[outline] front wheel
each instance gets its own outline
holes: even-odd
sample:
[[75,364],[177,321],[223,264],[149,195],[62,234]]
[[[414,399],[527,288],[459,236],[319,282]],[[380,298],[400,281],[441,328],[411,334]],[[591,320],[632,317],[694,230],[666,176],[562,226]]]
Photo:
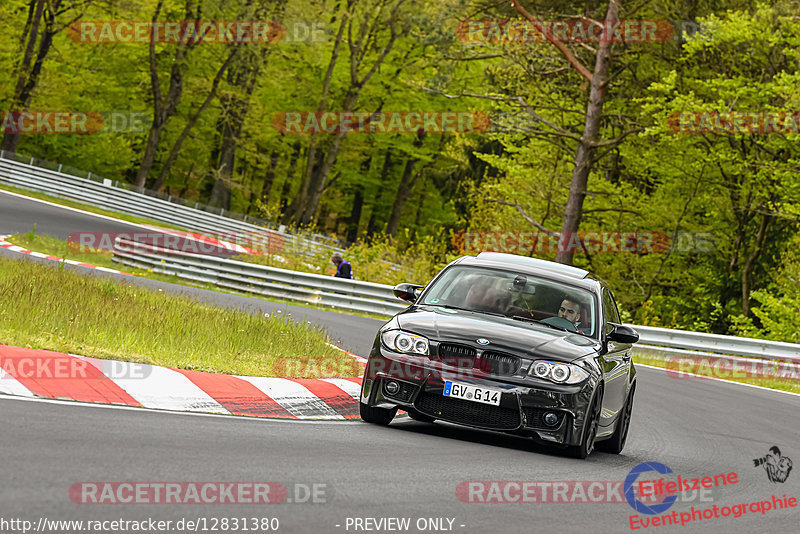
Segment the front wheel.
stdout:
[[386,426],[392,421],[398,411],[397,407],[389,409],[375,407],[371,407],[363,403],[360,403],[360,418],[366,422]]
[[601,397],[601,392],[598,392],[595,396],[590,407],[587,411],[586,421],[584,425],[583,435],[580,444],[575,446],[571,446],[567,448],[568,455],[578,459],[584,459],[588,457],[594,449],[595,438],[596,438],[602,402]]
[[632,389],[629,394],[624,406],[623,411],[620,415],[620,419],[611,438],[597,443],[597,450],[614,454],[619,454],[624,448],[629,428],[633,405],[634,389]]

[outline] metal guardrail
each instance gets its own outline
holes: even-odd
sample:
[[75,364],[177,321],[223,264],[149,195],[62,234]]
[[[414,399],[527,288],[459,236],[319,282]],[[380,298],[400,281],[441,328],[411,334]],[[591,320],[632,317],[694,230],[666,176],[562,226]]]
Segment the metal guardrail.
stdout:
[[641,342],[648,345],[653,345],[675,349],[701,350],[717,354],[727,354],[762,359],[773,359],[800,362],[800,344],[789,343],[758,339],[661,328],[647,326],[629,325],[639,333]]
[[34,165],[34,157],[27,164],[10,158],[15,155],[0,151],[0,182],[22,188],[46,193],[54,196],[77,200],[88,204],[118,212],[154,220],[204,234],[216,234],[224,232],[280,236],[285,246],[298,253],[317,253],[323,250],[330,252],[337,251],[342,253],[343,249],[335,245],[332,239],[316,235],[314,240],[247,222],[247,215],[241,220],[223,215],[224,209],[218,214],[199,209],[199,202],[192,207],[181,204],[182,200],[167,195],[167,200],[116,186],[111,180],[88,176],[84,178],[61,172],[61,165],[55,170]]
[[[116,238],[113,261],[201,282],[210,282],[220,287],[334,307],[339,309],[373,313],[380,315],[391,316],[408,307],[392,294],[392,286],[287,270],[209,256],[195,255],[176,251],[160,249],[152,245]],[[630,325],[640,334],[640,347],[645,350],[658,350],[665,347],[664,352],[683,355],[704,351],[752,358],[800,362],[800,345],[796,344],[636,325]]]
[[132,241],[118,237],[115,241],[113,261],[130,266],[200,282],[212,283],[218,287],[326,306],[344,310],[391,316],[406,308],[392,293],[393,286],[294,271],[211,256],[192,254],[159,248],[146,243]]

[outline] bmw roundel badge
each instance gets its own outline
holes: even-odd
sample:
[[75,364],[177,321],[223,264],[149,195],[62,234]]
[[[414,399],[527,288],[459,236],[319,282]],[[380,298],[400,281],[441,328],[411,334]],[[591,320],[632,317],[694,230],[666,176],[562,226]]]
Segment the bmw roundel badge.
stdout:
[[476,340],[478,344],[485,345],[489,344],[489,340],[484,338],[479,338]]

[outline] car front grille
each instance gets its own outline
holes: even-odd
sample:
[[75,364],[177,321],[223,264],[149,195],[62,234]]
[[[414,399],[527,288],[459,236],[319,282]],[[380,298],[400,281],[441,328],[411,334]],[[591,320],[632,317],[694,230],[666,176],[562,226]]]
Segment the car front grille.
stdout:
[[400,386],[399,391],[393,394],[388,393],[386,390],[386,380],[383,380],[383,385],[382,392],[385,397],[397,400],[401,402],[409,402],[413,396],[416,389],[416,387],[409,383],[397,380],[396,381]]
[[440,343],[438,349],[438,354],[440,358],[461,358],[465,357],[470,358],[474,358],[477,354],[476,349],[464,345],[449,343]]
[[440,343],[438,349],[438,359],[443,363],[459,369],[474,369],[497,376],[512,376],[518,371],[521,362],[517,356],[495,351],[484,351],[479,354],[477,350],[469,346],[451,343]]
[[[554,429],[559,428],[565,416],[564,412],[553,410],[548,410],[536,408],[531,408],[525,407],[523,409],[526,419],[526,426],[529,427],[544,429]],[[553,411],[558,417],[558,424],[551,426],[546,425],[543,420],[544,414],[549,411]]]
[[421,392],[414,405],[420,412],[442,420],[502,430],[511,430],[520,427],[520,414],[517,410],[459,399],[452,398],[425,392]]
[[520,366],[520,359],[515,356],[499,352],[489,351],[484,351],[478,358],[479,365],[483,364],[480,368],[485,371],[486,361],[489,367],[488,372],[495,375],[502,376],[511,376],[515,374]]

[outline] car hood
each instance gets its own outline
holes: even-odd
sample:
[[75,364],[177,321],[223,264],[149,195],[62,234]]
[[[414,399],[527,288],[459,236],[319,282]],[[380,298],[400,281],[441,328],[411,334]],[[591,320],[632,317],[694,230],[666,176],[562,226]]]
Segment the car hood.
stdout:
[[[583,335],[564,332],[544,326],[514,319],[478,313],[432,306],[416,306],[396,316],[399,327],[405,331],[422,335],[434,341],[456,342],[484,350],[494,349],[532,358],[548,357],[564,361],[571,361],[599,352],[601,346],[599,342]],[[484,345],[477,342],[480,337],[490,342]]]

